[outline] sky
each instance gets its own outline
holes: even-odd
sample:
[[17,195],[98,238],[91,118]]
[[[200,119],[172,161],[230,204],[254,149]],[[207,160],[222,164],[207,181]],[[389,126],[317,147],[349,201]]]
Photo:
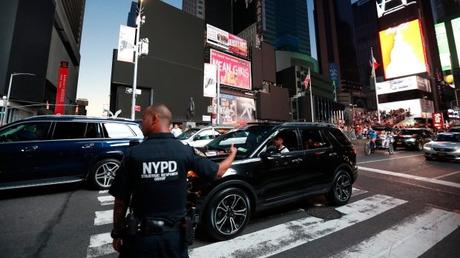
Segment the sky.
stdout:
[[[120,24],[126,25],[127,18],[130,8],[132,0],[86,0],[85,13],[82,34],[81,48],[80,50],[81,58],[78,87],[77,98],[81,98],[88,99],[89,103],[87,109],[88,115],[97,116],[103,115],[104,109],[109,109],[110,91],[110,83],[113,49],[117,48],[119,31]],[[313,0],[306,0],[308,5],[311,42],[314,42],[313,7]],[[182,0],[163,0],[181,10],[182,5]],[[316,45],[311,43],[312,55],[316,59]]]

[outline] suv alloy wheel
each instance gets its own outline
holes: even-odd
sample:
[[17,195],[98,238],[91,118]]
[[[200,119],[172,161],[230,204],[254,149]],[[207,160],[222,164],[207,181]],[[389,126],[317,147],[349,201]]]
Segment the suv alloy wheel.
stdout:
[[343,169],[339,169],[336,174],[332,187],[329,193],[329,199],[332,204],[339,206],[343,205],[347,203],[351,197],[352,193],[352,179],[349,173]]
[[116,171],[119,169],[121,162],[115,159],[105,159],[96,163],[91,170],[89,174],[89,178],[91,183],[98,189],[109,189],[115,177]]
[[205,230],[211,238],[218,240],[225,240],[233,238],[240,233],[245,227],[250,219],[251,205],[249,198],[245,191],[238,188],[229,188],[217,192],[212,198],[204,214],[204,219],[207,221]]

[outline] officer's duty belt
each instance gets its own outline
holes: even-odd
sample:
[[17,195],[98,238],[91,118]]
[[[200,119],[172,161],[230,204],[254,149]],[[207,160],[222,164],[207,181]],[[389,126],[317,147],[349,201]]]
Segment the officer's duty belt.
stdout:
[[145,218],[140,221],[140,225],[139,230],[141,234],[146,235],[157,235],[161,234],[165,232],[171,232],[178,231],[181,229],[182,221],[183,220],[181,220],[174,222],[165,219],[151,218]]

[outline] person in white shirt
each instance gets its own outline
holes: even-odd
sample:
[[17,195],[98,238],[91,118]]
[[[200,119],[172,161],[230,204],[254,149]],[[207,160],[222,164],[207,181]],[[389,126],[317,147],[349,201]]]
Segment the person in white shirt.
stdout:
[[279,135],[277,135],[274,139],[274,144],[279,153],[285,153],[289,152],[288,148],[285,146],[284,145],[284,139]]
[[173,129],[171,129],[171,133],[176,137],[178,137],[181,133],[182,135],[182,131],[178,124],[175,124]]

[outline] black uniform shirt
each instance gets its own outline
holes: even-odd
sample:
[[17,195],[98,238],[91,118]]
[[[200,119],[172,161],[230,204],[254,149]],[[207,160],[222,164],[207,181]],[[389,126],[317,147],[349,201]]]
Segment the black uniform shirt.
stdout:
[[126,154],[112,184],[109,193],[115,197],[124,200],[127,204],[132,193],[132,205],[134,214],[139,217],[147,216],[152,217],[180,218],[184,216],[186,212],[186,206],[187,190],[186,175],[188,171],[192,170],[197,173],[201,177],[211,179],[215,177],[218,170],[218,165],[212,161],[197,155],[191,147],[183,144],[170,133],[157,133],[151,135],[142,143],[129,149]]

